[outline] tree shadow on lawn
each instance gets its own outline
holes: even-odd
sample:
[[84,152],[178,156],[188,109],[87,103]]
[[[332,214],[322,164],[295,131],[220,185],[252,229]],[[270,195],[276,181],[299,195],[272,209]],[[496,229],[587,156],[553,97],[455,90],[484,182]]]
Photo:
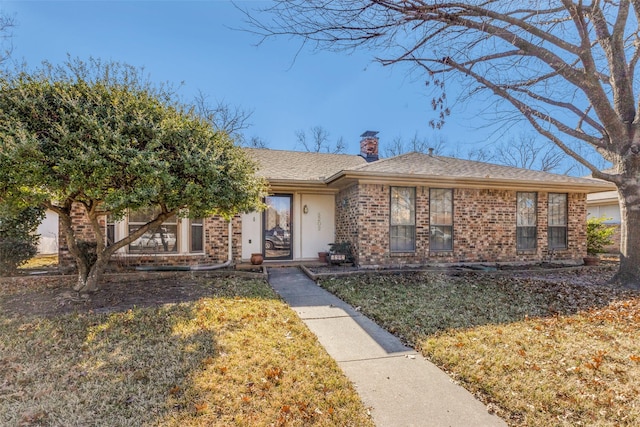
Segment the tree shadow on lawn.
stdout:
[[0,383],[0,395],[13,397],[0,400],[0,425],[47,425],[62,420],[65,425],[270,425],[283,418],[298,426],[325,417],[324,426],[336,417],[335,425],[348,425],[347,421],[360,416],[354,425],[369,425],[365,410],[346,380],[302,322],[290,321],[294,315],[263,280],[232,277],[206,278],[178,273],[170,277],[109,283],[88,300],[58,305],[52,299],[67,287],[47,281],[21,289],[11,289],[0,304]]
[[168,304],[194,301],[203,297],[226,296],[230,297],[247,296],[262,298],[277,298],[273,294],[265,293],[263,281],[259,279],[252,279],[261,285],[247,286],[248,280],[231,276],[210,278],[194,275],[188,272],[174,272],[153,274],[145,273],[123,275],[109,275],[105,277],[101,289],[88,295],[80,296],[71,290],[76,276],[48,276],[12,278],[4,279],[0,284],[1,293],[0,300],[0,308],[6,316],[28,315],[49,317],[73,313],[104,313],[119,312],[138,307],[153,307]]

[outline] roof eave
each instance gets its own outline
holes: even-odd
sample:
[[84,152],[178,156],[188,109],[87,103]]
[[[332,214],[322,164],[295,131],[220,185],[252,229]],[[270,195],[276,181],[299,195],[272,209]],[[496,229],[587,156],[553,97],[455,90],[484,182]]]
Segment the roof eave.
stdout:
[[342,188],[356,181],[362,183],[435,186],[439,186],[455,188],[491,188],[536,191],[546,190],[553,191],[584,193],[600,192],[615,189],[615,186],[611,183],[600,181],[586,182],[582,183],[574,182],[535,181],[529,180],[496,178],[488,177],[484,178],[466,177],[447,177],[432,175],[404,174],[392,173],[370,173],[358,171],[342,171],[330,177],[325,181],[328,185]]
[[325,193],[334,193],[338,190],[334,188],[328,187],[324,180],[307,180],[285,179],[273,179],[265,178],[269,183],[271,192],[278,192],[306,190]]

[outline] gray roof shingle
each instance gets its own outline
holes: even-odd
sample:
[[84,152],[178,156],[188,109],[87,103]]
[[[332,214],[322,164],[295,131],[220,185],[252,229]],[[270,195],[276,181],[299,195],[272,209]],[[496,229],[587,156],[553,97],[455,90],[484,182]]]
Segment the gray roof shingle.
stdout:
[[603,187],[594,191],[606,191],[609,184],[602,181],[586,178],[582,178],[474,161],[413,152],[368,163],[359,155],[319,153],[265,149],[246,148],[247,153],[260,164],[258,175],[273,181],[332,182],[345,175],[370,176],[390,176],[414,179],[449,180],[453,179],[493,182],[520,184],[526,183],[530,185],[545,184],[556,186]]
[[398,174],[431,177],[504,180],[564,183],[571,184],[579,184],[594,183],[595,180],[526,169],[448,157],[438,156],[415,152],[412,152],[362,165],[351,169],[353,171],[358,171],[370,174]]
[[366,160],[360,156],[355,155],[303,152],[279,150],[246,148],[248,154],[259,163],[260,167],[257,174],[268,179],[279,180],[322,181],[338,172],[366,164]]

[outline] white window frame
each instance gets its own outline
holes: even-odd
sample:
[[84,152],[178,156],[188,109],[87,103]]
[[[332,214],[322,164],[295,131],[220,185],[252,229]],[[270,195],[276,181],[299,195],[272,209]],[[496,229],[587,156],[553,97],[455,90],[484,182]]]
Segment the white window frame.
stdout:
[[[172,252],[130,252],[128,244],[116,252],[122,255],[134,256],[157,255],[163,256],[190,255],[203,255],[206,251],[205,249],[206,219],[201,219],[202,223],[202,250],[196,251],[192,251],[192,235],[191,231],[192,223],[190,219],[174,218],[177,232],[176,240],[177,250]],[[127,214],[122,220],[113,222],[109,220],[108,224],[113,227],[113,232],[116,242],[128,236],[129,226],[129,215]]]

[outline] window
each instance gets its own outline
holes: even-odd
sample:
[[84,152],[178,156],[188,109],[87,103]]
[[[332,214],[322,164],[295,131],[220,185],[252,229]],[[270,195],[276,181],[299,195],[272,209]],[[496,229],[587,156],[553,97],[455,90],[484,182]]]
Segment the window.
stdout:
[[116,223],[112,215],[108,215],[106,221],[106,240],[107,238],[106,245],[108,246],[112,245],[115,241],[115,233]]
[[567,194],[549,193],[548,210],[548,229],[549,249],[561,249],[567,247]]
[[[155,228],[147,230],[142,236],[129,245],[129,253],[174,253],[178,251],[177,228],[177,219],[174,215],[174,217],[166,221],[159,226]],[[151,220],[160,212],[158,207],[145,208],[129,213],[128,231],[129,235]]]
[[390,218],[390,250],[393,252],[406,252],[415,250],[415,205],[416,195],[415,188],[409,187],[391,187]]
[[190,252],[203,252],[204,248],[204,243],[203,220],[200,218],[196,219],[190,219]]
[[535,249],[537,245],[537,194],[534,192],[517,192],[517,222],[516,227],[517,249],[524,250]]
[[431,251],[449,251],[453,250],[453,189],[430,189],[430,238],[429,245]]

